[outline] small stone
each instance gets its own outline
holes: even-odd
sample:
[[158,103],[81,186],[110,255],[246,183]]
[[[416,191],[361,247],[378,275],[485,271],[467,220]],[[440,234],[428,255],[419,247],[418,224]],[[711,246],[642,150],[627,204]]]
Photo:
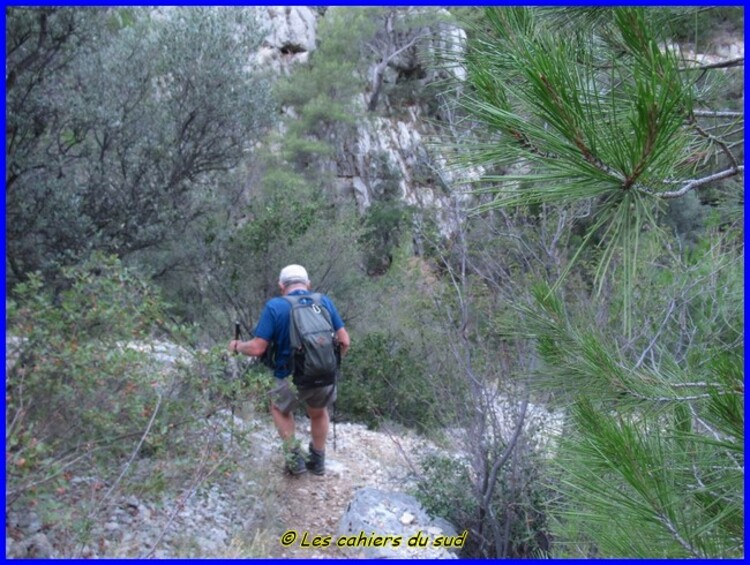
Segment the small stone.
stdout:
[[86,545],[81,549],[80,553],[81,557],[86,558],[90,558],[94,556],[94,552],[92,548],[90,546]]
[[14,558],[28,558],[45,559],[53,557],[53,549],[51,544],[45,534],[38,533],[20,542],[14,543],[12,547],[6,550],[9,557]]
[[403,525],[408,525],[413,523],[415,519],[414,515],[407,511],[401,516],[400,521]]

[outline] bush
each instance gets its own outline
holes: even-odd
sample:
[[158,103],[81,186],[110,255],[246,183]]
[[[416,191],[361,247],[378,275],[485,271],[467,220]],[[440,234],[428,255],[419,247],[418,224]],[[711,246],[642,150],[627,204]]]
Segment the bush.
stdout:
[[199,380],[198,387],[201,392],[201,397],[207,400],[208,410],[213,411],[226,406],[238,408],[241,403],[248,403],[253,410],[265,413],[268,408],[268,394],[276,383],[266,366],[256,362],[251,358],[240,355],[234,356],[228,353],[223,343],[208,350],[197,353],[194,371]]
[[[547,556],[549,545],[547,517],[544,511],[544,490],[540,483],[538,462],[530,450],[522,450],[520,456],[512,457],[510,462],[502,467],[497,477],[497,483],[486,509],[482,508],[481,499],[487,490],[487,485],[477,485],[467,463],[456,457],[430,455],[422,462],[425,473],[417,485],[416,497],[431,515],[443,517],[457,527],[458,531],[468,530],[469,534],[462,553],[464,558],[522,558]],[[486,454],[488,468],[492,466],[493,459]]]
[[422,431],[432,429],[437,425],[440,410],[433,380],[424,370],[423,364],[405,344],[409,342],[403,335],[375,332],[355,340],[346,359],[346,371],[340,384],[337,407],[346,416],[375,428],[385,418]]
[[44,287],[39,275],[33,275],[13,289],[12,297],[7,303],[7,342],[10,346],[6,363],[6,423],[7,491],[11,496],[22,494],[26,486],[58,476],[64,465],[82,452],[97,452],[117,455],[134,447],[147,429],[160,429],[166,425],[167,412],[173,412],[176,404],[165,410],[168,399],[175,394],[178,375],[164,371],[167,364],[143,352],[153,345],[155,327],[169,328],[164,316],[165,306],[156,292],[133,273],[123,268],[116,258],[96,255],[84,264],[66,269],[62,273],[65,289],[55,295]]
[[415,495],[420,502],[431,515],[443,517],[455,525],[459,526],[468,523],[472,517],[478,515],[478,507],[476,499],[472,493],[472,486],[468,466],[460,460],[446,456],[430,455],[424,459],[423,464],[425,474],[418,483]]

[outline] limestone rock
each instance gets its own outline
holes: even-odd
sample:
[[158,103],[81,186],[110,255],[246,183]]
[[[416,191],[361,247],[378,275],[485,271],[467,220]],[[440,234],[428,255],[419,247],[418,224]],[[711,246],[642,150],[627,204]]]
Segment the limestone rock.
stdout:
[[308,60],[310,52],[314,50],[316,45],[317,16],[313,10],[307,7],[287,6],[274,7],[270,6],[258,10],[258,20],[267,30],[267,34],[259,51],[256,55],[256,63],[266,68],[270,68],[279,73],[288,72],[291,66],[296,63],[303,63]]
[[372,559],[377,558],[456,558],[456,554],[438,545],[445,539],[454,539],[458,537],[454,527],[445,520],[431,517],[413,496],[400,492],[389,492],[370,487],[365,487],[356,491],[354,496],[339,522],[337,530],[338,539],[345,535],[349,539],[356,538],[356,543],[347,546],[348,553],[352,556]]
[[7,557],[21,559],[45,559],[54,557],[53,547],[45,534],[38,533],[30,537],[14,543],[7,549]]

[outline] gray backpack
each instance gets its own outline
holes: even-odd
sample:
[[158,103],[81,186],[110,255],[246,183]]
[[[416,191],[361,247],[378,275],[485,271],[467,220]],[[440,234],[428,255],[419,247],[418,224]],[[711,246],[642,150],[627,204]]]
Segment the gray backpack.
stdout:
[[338,354],[334,331],[329,312],[321,303],[321,293],[303,295],[283,296],[291,305],[290,317],[291,365],[293,382],[300,389],[328,386],[335,383],[338,366]]

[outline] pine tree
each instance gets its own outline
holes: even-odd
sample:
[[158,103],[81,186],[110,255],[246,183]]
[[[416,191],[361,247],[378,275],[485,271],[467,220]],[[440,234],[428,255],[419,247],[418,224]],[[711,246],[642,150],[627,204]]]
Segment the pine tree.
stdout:
[[[743,248],[740,228],[743,173],[742,114],[717,97],[717,89],[740,61],[702,66],[669,44],[671,22],[683,12],[649,9],[540,10],[521,8],[491,8],[467,47],[464,63],[469,75],[463,107],[494,134],[490,142],[464,149],[467,163],[490,171],[477,193],[483,202],[476,212],[555,205],[561,207],[583,207],[591,212],[581,219],[579,245],[571,252],[562,277],[540,282],[527,297],[518,297],[518,321],[502,331],[506,336],[533,340],[543,364],[533,381],[569,408],[569,423],[559,455],[558,554],[627,557],[735,557],[743,555],[744,456],[743,361]],[[665,206],[695,195],[712,210],[695,247],[687,248],[670,230]],[[573,301],[572,274],[589,281],[589,305]]]

